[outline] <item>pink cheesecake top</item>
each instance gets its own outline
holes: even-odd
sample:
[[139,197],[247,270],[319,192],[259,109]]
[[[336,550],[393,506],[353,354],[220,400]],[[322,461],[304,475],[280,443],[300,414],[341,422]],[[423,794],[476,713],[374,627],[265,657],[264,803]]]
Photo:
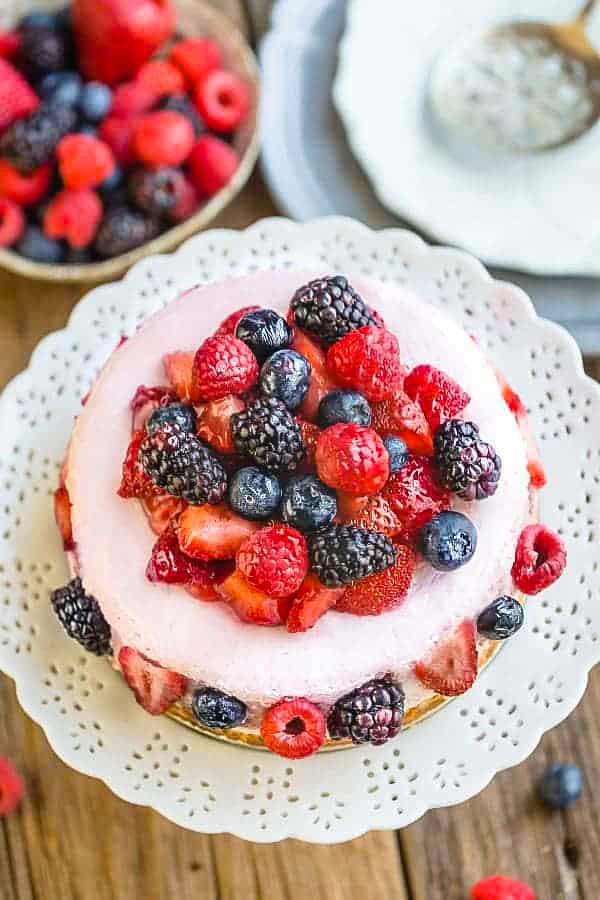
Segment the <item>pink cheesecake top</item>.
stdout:
[[428,692],[416,688],[411,666],[450,628],[466,618],[473,618],[494,598],[513,589],[510,572],[518,536],[530,517],[527,460],[521,433],[505,403],[492,367],[470,337],[442,312],[421,301],[401,287],[358,278],[352,281],[364,300],[382,314],[389,329],[397,335],[403,364],[409,367],[425,362],[444,370],[472,396],[465,414],[475,421],[502,458],[502,477],[495,495],[478,504],[456,503],[453,508],[466,512],[478,530],[478,548],[471,562],[453,572],[440,573],[425,565],[418,568],[407,599],[399,608],[372,618],[333,612],[319,620],[310,631],[291,634],[283,628],[267,628],[241,622],[225,604],[197,601],[178,586],[148,582],[144,573],[155,540],[140,503],[123,502],[117,495],[123,457],[131,435],[130,400],[139,384],[166,384],[161,361],[164,353],[195,349],[234,309],[254,303],[285,313],[297,286],[322,273],[301,271],[266,272],[188,291],[143,325],[139,332],[111,355],[77,421],[69,450],[67,481],[79,570],[87,592],[96,597],[113,631],[113,643],[130,645],[168,669],[233,694],[249,704],[270,704],[284,695],[301,696],[328,703],[374,676],[388,672],[404,681],[409,705]]

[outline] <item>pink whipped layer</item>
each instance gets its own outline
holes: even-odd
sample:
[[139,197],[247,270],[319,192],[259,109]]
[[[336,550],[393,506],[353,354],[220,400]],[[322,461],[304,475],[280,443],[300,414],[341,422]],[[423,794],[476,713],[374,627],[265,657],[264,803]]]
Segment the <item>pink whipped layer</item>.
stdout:
[[504,465],[497,494],[481,502],[455,504],[477,525],[478,549],[470,563],[453,573],[438,573],[426,564],[420,566],[406,601],[398,609],[374,618],[331,612],[305,633],[290,634],[282,627],[271,628],[243,624],[225,604],[196,601],[181,587],[147,582],[145,570],[155,540],[140,503],[117,497],[122,462],[131,434],[130,401],[138,385],[166,384],[161,359],[166,352],[195,349],[231,311],[253,303],[285,313],[295,289],[323,272],[281,271],[261,273],[188,291],[144,324],[138,333],[112,354],[76,423],[69,452],[67,485],[71,500],[79,570],[86,590],[97,598],[118,644],[128,644],[169,669],[234,694],[253,706],[268,704],[285,695],[305,696],[327,705],[375,675],[391,672],[405,683],[410,705],[429,695],[411,676],[412,665],[458,622],[475,616],[499,594],[512,592],[510,570],[518,535],[530,517],[526,457],[520,432],[502,397],[493,370],[475,342],[447,316],[400,287],[360,278],[351,280],[366,302],[377,308],[399,340],[402,360],[407,367],[424,362],[444,369],[473,397],[464,415],[478,424],[483,438],[495,445]]

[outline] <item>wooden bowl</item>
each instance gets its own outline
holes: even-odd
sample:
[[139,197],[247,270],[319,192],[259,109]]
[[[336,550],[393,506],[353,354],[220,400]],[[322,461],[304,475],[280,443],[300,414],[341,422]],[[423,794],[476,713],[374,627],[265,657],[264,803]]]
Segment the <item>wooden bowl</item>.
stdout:
[[[239,193],[246,183],[254,167],[258,154],[257,112],[259,89],[259,73],[257,61],[245,38],[229,19],[204,0],[174,0],[177,16],[176,34],[184,36],[211,36],[223,50],[225,66],[243,79],[250,89],[251,104],[249,113],[236,133],[233,145],[239,154],[240,164],[232,179],[224,188],[208,200],[200,210],[184,222],[172,227],[154,239],[127,253],[102,261],[85,264],[46,264],[33,261],[9,249],[0,248],[0,266],[30,278],[65,282],[110,280],[119,277],[135,262],[148,255],[168,252],[196,232],[207,227]],[[14,19],[18,19],[30,10],[44,8],[55,8],[64,4],[50,0],[34,2],[26,0],[14,4]]]

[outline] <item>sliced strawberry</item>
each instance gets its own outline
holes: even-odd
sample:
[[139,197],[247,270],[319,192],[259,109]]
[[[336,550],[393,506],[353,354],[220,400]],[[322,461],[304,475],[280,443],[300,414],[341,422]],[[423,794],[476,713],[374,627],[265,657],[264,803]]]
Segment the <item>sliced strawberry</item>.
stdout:
[[427,457],[412,457],[405,466],[390,478],[382,493],[394,513],[401,523],[400,539],[406,543],[412,543],[416,540],[421,529],[434,515],[450,507],[450,494],[439,485],[433,464]]
[[431,429],[420,406],[416,403],[402,390],[397,390],[392,397],[377,403],[372,403],[372,427],[383,436],[393,434],[402,438],[410,451],[417,454],[429,456],[433,454],[433,441]]
[[171,705],[181,698],[186,693],[188,681],[185,677],[162,667],[131,647],[123,646],[119,653],[118,659],[124,678],[133,692],[138,703],[149,713],[153,715],[160,715],[167,711]]
[[457,417],[467,406],[471,398],[460,386],[457,382],[441,370],[429,365],[418,365],[406,377],[404,383],[404,389],[410,398],[419,404],[424,413],[430,428],[434,431],[441,424],[449,419]]
[[179,351],[174,353],[166,354],[163,358],[163,366],[167,377],[180,399],[184,401],[190,401],[192,394],[192,375],[195,352],[190,352]]
[[339,600],[336,608],[342,612],[363,616],[368,615],[379,615],[384,612],[399,607],[406,598],[412,581],[416,565],[416,555],[413,549],[405,545],[397,545],[397,563],[380,573],[375,574],[354,583],[347,588]]
[[72,550],[74,546],[71,517],[71,505],[69,495],[65,486],[62,482],[54,493],[54,507],[55,519],[61,535],[65,552]]
[[159,494],[155,496],[147,496],[143,498],[142,503],[145,512],[148,518],[150,526],[156,535],[160,535],[170,523],[173,518],[182,512],[186,505],[184,501],[167,494]]
[[249,521],[237,515],[226,504],[208,505],[200,506],[188,506],[180,517],[178,527],[179,544],[184,553],[194,558],[208,560],[220,560],[233,559],[241,545],[255,532],[261,527],[259,523]]
[[117,494],[123,498],[138,498],[159,494],[160,490],[146,473],[141,463],[139,456],[140,447],[146,435],[145,429],[141,428],[134,432],[123,461],[121,482]]
[[256,311],[260,309],[260,307],[255,305],[251,305],[237,310],[230,314],[220,325],[214,335],[234,335],[238,323],[244,315],[250,312]]
[[244,410],[246,404],[240,397],[229,395],[221,399],[211,401],[197,408],[197,432],[200,438],[220,453],[231,454],[235,452],[231,430],[231,416]]
[[154,546],[146,571],[146,575],[149,581],[174,584],[193,585],[201,589],[209,588],[228,574],[227,570],[223,571],[223,563],[216,561],[203,561],[186,556],[180,549],[174,520],[169,525],[158,538]]
[[416,663],[414,670],[417,677],[424,686],[444,696],[456,696],[462,694],[470,688],[476,680],[478,667],[475,624],[469,620],[459,625],[443,643],[438,644],[426,658]]
[[147,421],[150,416],[157,408],[168,405],[174,402],[178,399],[175,393],[165,386],[160,386],[148,387],[141,384],[137,389],[131,402],[132,418],[132,430],[135,431],[145,428]]
[[500,371],[496,369],[496,375],[502,390],[504,399],[509,409],[513,414],[519,426],[526,449],[531,486],[537,489],[543,488],[547,482],[547,476],[539,452],[527,410],[519,395],[510,386]]
[[366,504],[355,514],[350,516],[349,520],[351,523],[366,529],[383,533],[390,537],[394,537],[400,534],[402,530],[402,524],[387,501],[379,494],[366,498]]
[[297,415],[296,420],[300,428],[306,451],[305,455],[298,469],[298,473],[313,473],[315,468],[315,458],[317,442],[321,431],[318,426],[298,416]]
[[296,327],[294,338],[291,347],[307,359],[311,366],[311,380],[309,389],[298,411],[301,417],[311,422],[316,422],[320,401],[339,386],[333,379],[326,367],[326,356],[322,349],[302,331]]
[[340,522],[348,522],[357,519],[362,513],[371,499],[369,496],[355,496],[339,491],[337,493],[337,517]]
[[291,604],[290,599],[279,599],[268,595],[262,591],[251,586],[241,573],[236,571],[215,588],[221,597],[226,600],[236,614],[242,621],[263,626],[274,626],[283,624],[289,611]]
[[335,606],[337,602],[344,592],[344,588],[329,588],[323,585],[315,575],[309,574],[305,579],[299,592],[295,598],[287,618],[287,630],[293,633],[305,631],[313,627],[316,622],[330,609]]

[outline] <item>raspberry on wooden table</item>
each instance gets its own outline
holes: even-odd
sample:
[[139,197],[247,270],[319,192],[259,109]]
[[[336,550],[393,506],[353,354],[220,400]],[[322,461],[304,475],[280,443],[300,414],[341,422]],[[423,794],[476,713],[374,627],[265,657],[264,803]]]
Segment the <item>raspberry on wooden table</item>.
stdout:
[[35,204],[42,199],[49,189],[52,178],[52,168],[50,164],[45,164],[34,170],[31,174],[25,175],[4,159],[0,159],[0,194],[18,205],[27,206]]
[[316,461],[317,471],[321,480],[331,487],[342,491],[360,496],[375,494],[383,488],[389,477],[389,456],[381,438],[373,429],[351,423],[339,423],[323,430],[319,436],[316,449]]
[[0,757],[0,818],[9,814],[18,808],[25,794],[25,787],[22,779],[14,765],[10,760],[4,757]]
[[347,334],[331,346],[327,354],[327,364],[333,375],[342,386],[359,390],[369,401],[379,401],[391,396],[400,386],[402,374],[398,341],[395,335],[383,328],[373,325],[367,325]]
[[536,900],[536,894],[530,886],[521,881],[503,876],[497,875],[484,879],[480,881],[471,888],[470,900]]

